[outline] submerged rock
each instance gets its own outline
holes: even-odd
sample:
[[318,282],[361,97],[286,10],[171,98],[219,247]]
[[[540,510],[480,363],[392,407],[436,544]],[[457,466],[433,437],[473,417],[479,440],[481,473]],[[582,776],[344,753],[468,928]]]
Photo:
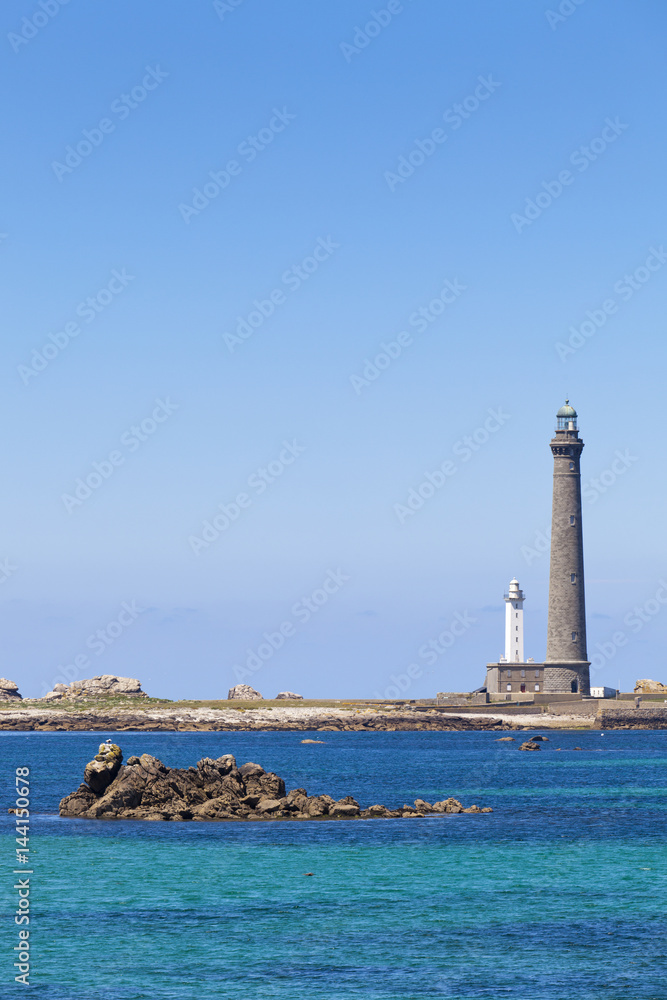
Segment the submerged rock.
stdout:
[[422,799],[415,800],[415,805],[393,810],[379,803],[362,810],[358,801],[349,795],[337,800],[326,794],[310,796],[303,787],[286,792],[284,780],[274,772],[266,772],[261,765],[251,762],[238,766],[234,757],[228,754],[215,759],[203,758],[196,766],[185,769],[168,768],[158,759],[148,754],[130,756],[124,766],[121,748],[107,740],[84,770],[84,783],[60,802],[60,815],[69,818],[222,821],[220,820],[319,819],[392,818],[442,813],[491,812],[475,805],[465,809],[457,799],[450,798],[432,805]]
[[541,747],[536,742],[528,741],[522,744],[518,749],[521,751],[540,751]]

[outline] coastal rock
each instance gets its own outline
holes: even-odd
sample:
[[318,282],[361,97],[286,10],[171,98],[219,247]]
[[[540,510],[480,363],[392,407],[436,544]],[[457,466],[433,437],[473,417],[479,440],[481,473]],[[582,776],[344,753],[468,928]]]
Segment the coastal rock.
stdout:
[[229,690],[227,698],[229,700],[263,700],[262,694],[247,684],[237,684]]
[[96,698],[117,696],[140,697],[147,697],[146,693],[142,691],[140,681],[132,678],[120,677],[113,675],[100,675],[92,678],[74,681],[69,685],[60,683],[55,685],[53,689],[45,695],[45,700],[53,700],[63,698]]
[[648,679],[641,679],[636,682],[634,690],[634,694],[663,694],[667,696],[667,686],[661,682]]
[[84,781],[95,794],[101,794],[113,781],[119,772],[123,757],[120,747],[115,744],[102,744],[98,753],[92,761],[87,764],[84,773]]
[[97,801],[97,797],[88,785],[82,783],[77,790],[66,797],[60,803],[60,815],[73,818],[82,817],[87,814]]
[[514,742],[516,738],[510,737],[503,737],[497,739],[496,742],[507,742],[511,741]]
[[69,694],[90,696],[109,695],[146,695],[142,692],[140,681],[136,679],[111,675],[100,675],[92,678],[72,682],[69,686]]
[[259,794],[262,796],[280,799],[285,796],[285,785],[283,779],[276,774],[271,772],[267,772],[258,777],[250,777],[244,781],[245,786],[249,794]]
[[[211,758],[204,758],[198,762],[197,769],[204,774],[214,771],[219,775],[224,776],[236,770],[236,760],[233,755],[227,754],[215,760]],[[259,765],[250,765],[254,767],[259,767]],[[262,774],[263,769],[259,768]],[[244,768],[249,765],[243,765]]]
[[311,817],[323,816],[329,814],[329,803],[325,801],[323,797],[317,796],[313,796],[306,801],[304,812]]
[[248,763],[244,764],[238,769],[241,776],[245,778],[254,777],[258,777],[264,774],[265,772],[261,765],[249,761]]
[[19,701],[23,699],[18,690],[18,685],[14,682],[4,678],[0,678],[0,700],[15,700]]
[[281,809],[281,804],[280,800],[268,798],[261,799],[256,807],[258,812],[263,813],[271,813]]
[[432,813],[482,811],[476,806],[466,810],[458,800],[451,798],[432,805],[419,798],[414,807],[405,805],[395,811],[377,803],[362,811],[358,801],[349,795],[336,801],[328,794],[309,796],[304,788],[291,789],[286,795],[283,778],[272,772],[267,772],[258,764],[250,762],[237,767],[235,758],[229,754],[216,758],[203,758],[196,766],[185,769],[170,768],[149,754],[131,755],[123,767],[121,749],[110,741],[100,746],[100,751],[84,770],[85,783],[60,801],[60,815],[69,818],[105,819],[136,819],[174,821],[268,820],[329,818],[344,819],[410,816],[417,817]]
[[464,809],[463,805],[457,800],[452,797],[435,803],[434,803],[432,808],[435,812],[444,813],[461,813]]
[[276,700],[303,700],[303,696],[299,694],[293,692],[285,691],[286,692],[281,692],[276,695]]
[[537,735],[530,737],[530,743],[549,741],[549,738],[545,737],[541,735]]
[[376,817],[384,817],[388,816],[390,811],[384,805],[374,804],[363,811],[363,816]]
[[541,747],[538,744],[531,741],[527,741],[522,744],[518,749],[521,751],[540,751]]
[[422,799],[419,798],[415,800],[414,805],[415,809],[419,812],[427,813],[428,812],[433,812],[433,806],[429,803]]
[[329,811],[330,815],[334,816],[351,817],[358,816],[360,813],[360,808],[358,803],[355,804],[342,801],[338,802],[335,802]]

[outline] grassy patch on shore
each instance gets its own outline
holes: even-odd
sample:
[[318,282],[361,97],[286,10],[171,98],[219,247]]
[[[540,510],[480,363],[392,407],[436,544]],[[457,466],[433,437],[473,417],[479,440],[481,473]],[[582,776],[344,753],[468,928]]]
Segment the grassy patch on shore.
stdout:
[[119,695],[102,698],[65,698],[61,700],[29,700],[0,702],[0,711],[14,711],[25,709],[72,712],[102,711],[112,709],[122,709],[135,712],[163,710],[173,712],[184,710],[205,709],[247,711],[297,707],[319,709],[333,708],[353,711],[368,707],[379,707],[377,703],[370,703],[362,701],[322,700],[301,700],[297,701],[277,700],[248,701],[208,700],[181,700],[177,701],[147,697],[136,697]]
[[148,698],[137,698],[126,696],[117,696],[113,697],[88,699],[83,698],[56,700],[35,700],[25,699],[20,701],[0,702],[0,711],[9,712],[32,709],[39,710],[77,712],[93,710],[101,710],[120,707],[135,710],[141,710],[171,707],[176,704],[165,699]]

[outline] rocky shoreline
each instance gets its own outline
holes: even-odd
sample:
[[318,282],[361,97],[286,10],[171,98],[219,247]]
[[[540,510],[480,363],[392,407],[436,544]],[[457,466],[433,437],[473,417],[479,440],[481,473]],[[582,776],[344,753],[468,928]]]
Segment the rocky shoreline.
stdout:
[[413,805],[392,809],[376,803],[364,809],[350,796],[335,800],[329,795],[308,795],[305,789],[299,788],[286,792],[284,780],[251,761],[238,767],[235,758],[228,754],[217,759],[205,758],[189,769],[171,769],[151,755],[131,756],[123,767],[123,755],[119,746],[108,741],[84,770],[84,784],[60,802],[59,815],[66,818],[186,821],[339,820],[346,819],[411,818],[462,813],[472,814],[491,813],[492,808],[473,805],[466,808],[452,796],[432,804],[418,798]]
[[33,708],[3,711],[0,715],[0,730],[29,731],[95,731],[99,732],[148,731],[394,731],[435,730],[441,731],[513,729],[515,724],[497,718],[456,715],[433,709],[426,712],[394,709],[386,711],[371,709],[326,709],[291,707],[240,711],[236,709],[120,709],[98,709],[70,711]]
[[373,705],[319,707],[298,705],[266,707],[181,707],[176,702],[166,706],[130,704],[112,705],[88,704],[78,699],[75,707],[19,703],[0,710],[0,730],[17,731],[155,732],[160,731],[316,731],[320,732],[349,731],[487,731],[531,729],[667,729],[667,704],[656,703],[639,707],[626,703],[592,708],[590,714],[519,713],[489,705],[486,712],[467,712],[444,707]]

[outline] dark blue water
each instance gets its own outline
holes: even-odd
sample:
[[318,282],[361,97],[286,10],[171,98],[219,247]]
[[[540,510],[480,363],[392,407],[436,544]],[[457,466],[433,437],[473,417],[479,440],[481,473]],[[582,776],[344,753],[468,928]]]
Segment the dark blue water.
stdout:
[[[33,815],[31,827],[31,991],[49,1000],[102,1000],[236,998],[409,1000],[424,997],[530,1000],[666,1000],[667,802],[667,732],[552,733],[540,753],[523,753],[489,733],[324,733],[324,745],[301,745],[308,733],[0,733],[2,808],[3,908],[15,911],[13,819],[5,811],[13,802],[14,768],[29,765]],[[79,785],[84,767],[105,735],[113,735],[126,754],[150,752],[172,766],[189,766],[202,757],[233,753],[239,763],[252,760],[282,775],[289,786],[393,806],[454,795],[466,804],[492,805],[494,813],[417,819],[305,823],[219,824],[76,821],[57,817],[58,800]],[[17,996],[12,954],[17,929],[9,921],[3,925],[0,995]]]

